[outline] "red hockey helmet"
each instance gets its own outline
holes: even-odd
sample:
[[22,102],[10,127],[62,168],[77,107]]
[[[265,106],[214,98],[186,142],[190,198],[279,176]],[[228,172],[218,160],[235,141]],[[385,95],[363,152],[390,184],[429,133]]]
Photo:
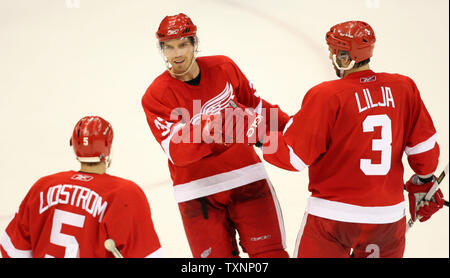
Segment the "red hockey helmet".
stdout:
[[192,36],[196,36],[197,27],[193,23],[189,17],[182,13],[172,16],[166,16],[161,22],[157,32],[156,31],[156,36],[160,42]]
[[330,46],[332,53],[338,56],[339,49],[349,52],[351,59],[357,63],[365,60],[371,57],[373,53],[374,45],[376,40],[374,32],[370,25],[361,21],[347,21],[333,26],[326,34],[326,43]]
[[81,162],[96,163],[94,162],[108,161],[110,154],[113,137],[113,132],[111,124],[102,118],[97,116],[87,116],[78,121],[73,131],[70,143],[74,150],[78,160]]

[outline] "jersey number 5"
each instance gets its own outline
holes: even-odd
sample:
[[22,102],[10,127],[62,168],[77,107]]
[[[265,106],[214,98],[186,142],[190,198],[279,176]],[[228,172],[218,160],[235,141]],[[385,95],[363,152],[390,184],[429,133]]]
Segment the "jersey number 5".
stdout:
[[367,116],[363,122],[363,132],[373,132],[375,126],[381,126],[381,139],[372,139],[372,151],[381,151],[381,164],[373,164],[370,159],[360,159],[360,167],[365,175],[386,175],[389,171],[391,166],[392,140],[392,134],[391,119],[385,114],[380,115],[371,115]]
[[[84,227],[85,216],[57,209],[55,209],[53,219],[53,221],[50,238],[50,243],[60,246],[65,247],[65,258],[74,258],[79,257],[79,246],[78,242],[74,236],[61,233],[61,229],[63,224],[74,226],[80,228]],[[48,258],[54,257],[48,254],[44,256]]]

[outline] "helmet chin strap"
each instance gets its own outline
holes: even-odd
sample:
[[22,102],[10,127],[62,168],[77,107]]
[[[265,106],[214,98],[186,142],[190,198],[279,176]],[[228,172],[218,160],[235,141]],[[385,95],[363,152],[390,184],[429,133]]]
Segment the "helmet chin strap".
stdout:
[[355,64],[355,62],[353,59],[348,66],[344,68],[339,66],[337,63],[337,61],[336,54],[333,54],[333,62],[334,64],[340,72],[340,78],[343,78],[344,76],[344,72],[347,70],[349,70],[353,68]]
[[110,153],[105,159],[106,165],[106,169],[108,169],[111,165],[112,161],[113,149],[111,145],[111,147]]

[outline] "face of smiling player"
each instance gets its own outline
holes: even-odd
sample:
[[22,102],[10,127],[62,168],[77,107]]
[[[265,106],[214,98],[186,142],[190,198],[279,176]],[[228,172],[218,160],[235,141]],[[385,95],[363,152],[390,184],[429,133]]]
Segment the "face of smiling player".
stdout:
[[196,77],[198,73],[198,66],[195,60],[195,47],[188,38],[184,38],[178,39],[171,40],[164,42],[163,49],[163,54],[166,58],[171,67],[170,71],[175,77],[184,81],[190,80]]

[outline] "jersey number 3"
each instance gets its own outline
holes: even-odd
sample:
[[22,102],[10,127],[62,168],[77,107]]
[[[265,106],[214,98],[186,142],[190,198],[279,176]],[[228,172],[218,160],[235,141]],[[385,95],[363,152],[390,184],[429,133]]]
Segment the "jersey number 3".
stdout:
[[385,114],[380,115],[371,115],[367,116],[363,122],[363,132],[373,132],[375,126],[381,126],[381,139],[372,139],[372,151],[381,151],[381,164],[373,164],[370,159],[360,159],[360,167],[365,175],[386,175],[389,171],[391,166],[392,140],[392,134],[391,119]]

